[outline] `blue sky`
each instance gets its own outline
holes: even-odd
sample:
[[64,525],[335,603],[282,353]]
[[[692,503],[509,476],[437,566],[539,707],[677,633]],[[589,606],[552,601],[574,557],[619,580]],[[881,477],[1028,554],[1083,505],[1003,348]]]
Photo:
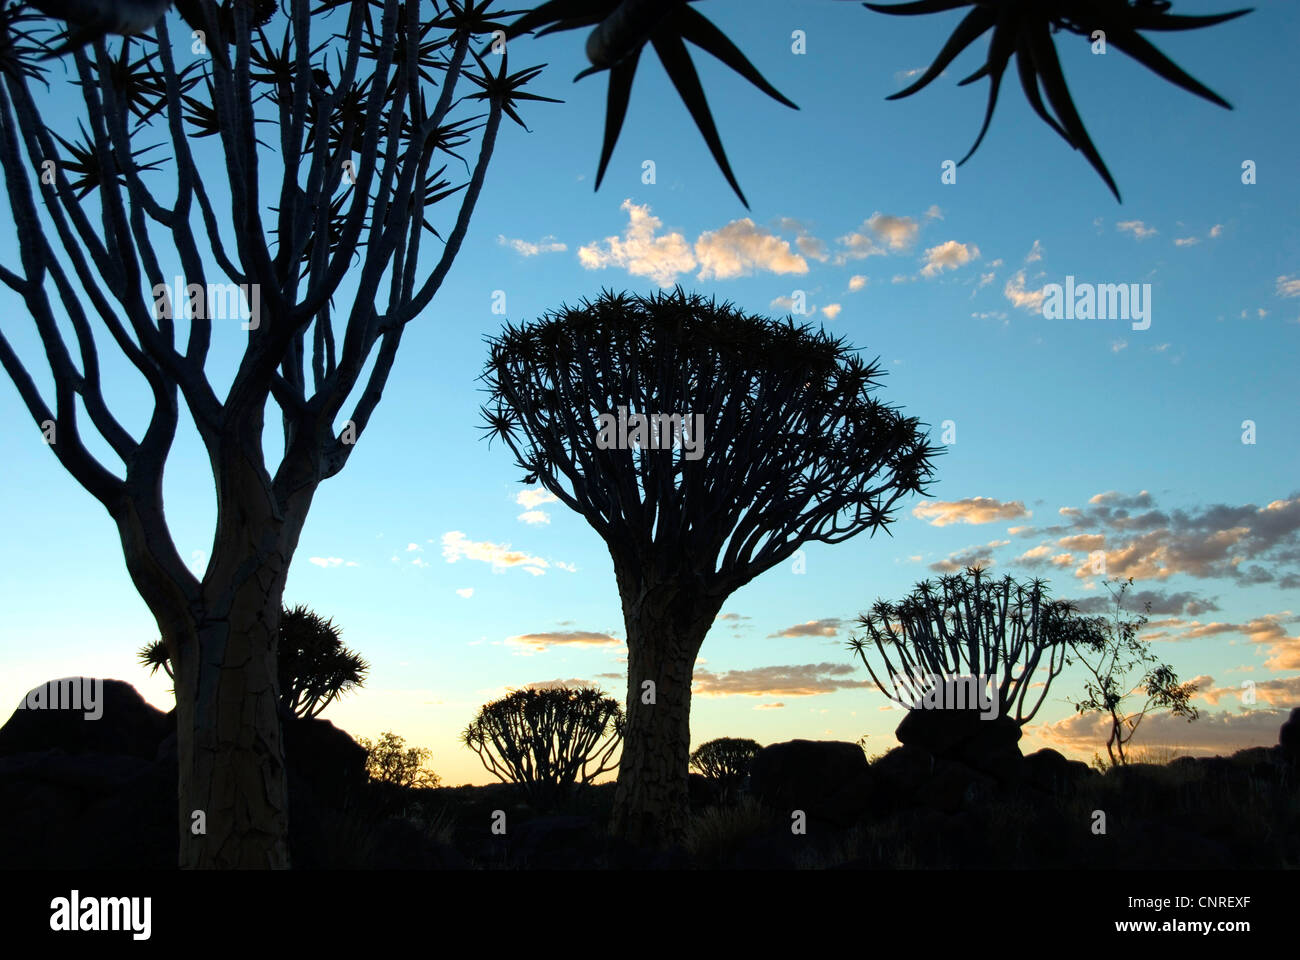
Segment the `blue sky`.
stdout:
[[[1079,111],[1125,197],[1119,205],[1085,161],[1034,116],[1010,76],[984,144],[950,184],[941,183],[942,162],[962,158],[978,130],[988,86],[955,86],[981,63],[985,39],[922,93],[897,103],[883,100],[931,61],[962,14],[894,19],[842,2],[716,2],[700,6],[800,110],[785,109],[700,52],[692,52],[750,211],[730,191],[655,57],[643,57],[624,131],[600,192],[592,192],[607,85],[603,76],[569,82],[585,64],[580,33],[512,42],[511,65],[550,64],[530,89],[567,102],[523,105],[530,131],[505,126],[466,243],[433,306],[409,328],[381,407],[345,471],[319,489],[290,575],[285,599],[332,616],[373,667],[367,687],[324,714],[358,737],[390,729],[434,751],[434,767],[452,784],[491,779],[456,736],[483,702],[528,683],[582,679],[624,695],[623,628],[611,564],[598,536],[559,503],[519,503],[520,475],[505,447],[480,439],[484,337],[610,287],[644,294],[674,282],[761,314],[786,315],[801,290],[812,320],[847,339],[890,371],[880,395],[956,438],[939,460],[931,499],[904,503],[891,534],[807,548],[803,573],[779,565],[733,595],[702,649],[692,715],[693,745],[714,737],[868,739],[872,753],[891,747],[898,717],[843,648],[855,617],[878,597],[899,598],[917,581],[978,558],[998,574],[1050,577],[1054,594],[1087,599],[1104,593],[1084,561],[1102,549],[1110,575],[1133,576],[1155,602],[1150,630],[1156,652],[1205,689],[1197,724],[1150,722],[1151,742],[1204,753],[1275,741],[1281,710],[1300,703],[1300,421],[1293,385],[1300,326],[1299,141],[1294,120],[1296,5],[1275,3],[1219,28],[1151,37],[1164,52],[1235,106],[1228,112],[1169,85],[1113,48],[1097,57],[1084,39],[1061,33],[1057,44]],[[51,677],[79,674],[125,678],[166,710],[167,685],[136,666],[135,652],[157,629],[126,575],[115,533],[103,509],[56,464],[7,379],[0,387],[0,413],[8,441],[0,481],[0,516],[8,536],[0,558],[0,703]],[[210,549],[214,510],[210,478],[192,433],[179,442],[166,477],[167,514],[180,552],[201,565]],[[1150,284],[1151,327],[1138,331],[1126,319],[1044,319],[1037,297],[1070,275],[1078,282]],[[1070,672],[1058,679],[1025,747],[1048,744],[1088,759],[1103,741],[1067,706],[1081,679]],[[34,368],[41,358],[20,301],[0,291],[4,329]],[[108,370],[110,397],[142,424],[144,392],[117,363]],[[214,380],[238,357],[238,331],[214,345]],[[1228,6],[1196,0],[1175,12],[1212,13]],[[0,263],[16,262],[14,238],[0,237]],[[793,30],[806,32],[806,54],[791,52]],[[1238,688],[1255,682],[1257,703],[1242,704]],[[506,316],[492,313],[495,291],[505,291]],[[1255,443],[1242,443],[1244,420],[1255,422]],[[1258,182],[1241,182],[1248,159]],[[55,100],[69,88],[54,74]]]

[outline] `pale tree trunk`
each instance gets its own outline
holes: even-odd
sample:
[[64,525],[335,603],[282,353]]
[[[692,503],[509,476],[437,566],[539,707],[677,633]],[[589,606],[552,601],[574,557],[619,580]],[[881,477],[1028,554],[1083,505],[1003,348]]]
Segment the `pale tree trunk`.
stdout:
[[277,644],[284,574],[257,571],[216,599],[197,626],[176,671],[179,777],[180,866],[189,869],[285,868],[289,866],[287,781],[278,704]]
[[311,464],[305,461],[293,493],[281,497],[256,461],[227,446],[218,460],[218,518],[211,560],[199,583],[182,568],[169,542],[156,535],[162,511],[128,509],[117,519],[129,571],[159,624],[175,674],[179,786],[178,794],[180,867],[191,869],[287,869],[290,865],[288,842],[288,791],[279,707],[278,632],[283,593],[289,565],[315,488]]
[[684,838],[689,809],[690,702],[694,663],[703,641],[722,604],[722,599],[699,594],[670,581],[649,589],[639,584],[635,576],[618,575],[623,602],[628,650],[628,684],[625,730],[610,829],[619,838],[640,847],[665,847],[680,843]]

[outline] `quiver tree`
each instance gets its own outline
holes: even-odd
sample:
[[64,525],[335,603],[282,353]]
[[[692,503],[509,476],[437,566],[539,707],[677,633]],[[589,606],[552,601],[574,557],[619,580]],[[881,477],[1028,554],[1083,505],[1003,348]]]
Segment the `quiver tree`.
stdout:
[[531,805],[544,811],[571,799],[577,789],[617,766],[610,761],[624,734],[623,712],[617,700],[594,688],[551,687],[542,689],[525,688],[483,706],[460,738],[498,779],[518,785]]
[[723,738],[708,741],[696,749],[689,757],[690,766],[717,785],[725,797],[731,795],[742,784],[754,758],[762,748],[760,744],[750,738]]
[[1114,607],[1113,618],[1098,617],[1093,620],[1096,629],[1080,634],[1072,643],[1068,664],[1080,663],[1089,674],[1084,686],[1085,696],[1073,706],[1080,715],[1102,714],[1110,729],[1106,745],[1111,765],[1122,765],[1128,762],[1127,748],[1148,712],[1165,710],[1190,722],[1199,718],[1199,710],[1189,702],[1199,688],[1195,683],[1179,681],[1176,671],[1153,654],[1147,641],[1138,636],[1149,619],[1145,614],[1130,618],[1125,616],[1124,597],[1134,581],[1115,578],[1105,584]]
[[1080,616],[1071,602],[1050,598],[1044,581],[1018,582],[1008,575],[998,579],[989,579],[979,567],[917,584],[912,593],[897,604],[881,599],[857,620],[866,633],[850,639],[847,646],[861,658],[878,689],[898,705],[911,709],[960,678],[976,678],[982,690],[987,683],[998,704],[998,717],[1008,717],[1021,727],[1031,720],[1045,699],[1052,681],[1064,668],[1071,643],[1094,629],[1091,619]]
[[[278,642],[278,679],[282,709],[300,718],[309,719],[318,716],[334,699],[363,685],[369,666],[359,655],[343,646],[340,628],[303,605],[281,611]],[[160,639],[144,646],[139,652],[141,663],[149,668],[152,675],[161,667],[169,678],[175,679],[164,642]]]
[[[163,17],[148,38],[100,38],[70,55],[78,94],[51,98],[24,19],[6,6],[0,20],[0,164],[21,249],[20,262],[0,265],[0,281],[22,298],[47,361],[53,407],[8,335],[18,317],[5,314],[0,361],[58,461],[104,506],[117,529],[130,577],[155,618],[175,676],[179,740],[180,861],[184,867],[287,867],[287,788],[279,723],[276,647],[284,581],[316,488],[343,468],[379,402],[405,327],[431,303],[460,248],[478,199],[503,115],[518,120],[512,103],[539,68],[509,74],[506,55],[491,65],[471,49],[475,37],[498,28],[476,0],[430,6],[413,0],[359,2],[286,0],[252,23],[251,4],[237,1],[206,41],[218,54],[178,66],[192,45],[189,28],[175,44]],[[204,446],[215,483],[216,519],[210,558],[198,574],[188,569],[164,521],[163,469],[176,437],[182,402]],[[146,426],[133,432],[110,410],[102,387],[99,351],[108,341],[143,382],[152,400]],[[266,461],[267,407],[284,440],[279,464]],[[477,130],[480,151],[461,179],[452,162]],[[445,234],[433,228],[449,197],[460,203]],[[207,376],[210,351],[231,374],[223,385]],[[206,835],[188,829],[195,810],[206,811]],[[194,0],[204,17],[217,17],[213,0]]]
[[528,483],[539,483],[590,523],[610,551],[623,609],[628,647],[627,727],[612,820],[613,830],[632,842],[671,842],[680,837],[686,819],[691,684],[694,663],[706,633],[729,594],[811,542],[835,543],[885,526],[898,499],[921,491],[937,449],[928,446],[920,424],[874,398],[881,366],[863,361],[843,340],[803,325],[751,315],[679,289],[642,298],[613,292],[506,330],[492,341],[484,378],[489,388],[488,431],[508,445]]

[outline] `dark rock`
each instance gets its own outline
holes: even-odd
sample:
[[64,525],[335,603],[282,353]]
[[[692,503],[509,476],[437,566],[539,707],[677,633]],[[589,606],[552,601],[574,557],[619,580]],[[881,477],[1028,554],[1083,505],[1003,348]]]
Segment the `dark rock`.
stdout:
[[1017,745],[1021,737],[1021,728],[1012,718],[1002,715],[987,720],[977,710],[937,710],[916,709],[908,711],[896,731],[896,736],[903,745],[918,747],[939,758],[957,760],[1004,783],[1016,782],[1022,776],[1021,763],[1023,758]]
[[178,851],[176,773],[132,756],[105,754],[66,755],[60,749],[37,754],[21,754],[0,759],[0,869],[33,869],[175,868]]
[[688,788],[690,805],[693,810],[717,804],[722,798],[723,792],[717,783],[705,776],[691,772],[689,776]]
[[853,822],[867,807],[872,782],[871,769],[861,748],[856,744],[847,742],[795,740],[766,746],[757,754],[750,768],[750,793],[768,807],[788,813],[801,808],[810,817],[844,825]]
[[[17,709],[0,730],[0,755],[40,752],[58,749],[68,754],[101,753],[130,756],[152,761],[160,743],[169,731],[167,715],[147,703],[131,685],[120,680],[104,679],[95,710],[101,714],[96,719],[88,719],[83,709]],[[69,678],[80,683],[83,678]],[[47,687],[61,681],[50,681]]]
[[1068,759],[1054,749],[1044,748],[1024,757],[1025,780],[1028,785],[1054,795],[1067,795],[1073,793],[1080,783],[1097,774],[1085,763]]
[[936,761],[932,754],[919,747],[904,745],[891,750],[871,763],[872,778],[875,788],[871,804],[872,812],[878,816],[890,813],[912,804],[920,790],[934,774]]
[[939,761],[934,775],[918,790],[917,799],[923,805],[947,814],[952,814],[988,799],[992,794],[996,785],[994,779],[958,761]]
[[896,736],[900,743],[921,747],[936,756],[951,756],[970,743],[985,747],[1008,742],[1017,743],[1021,736],[1020,727],[1011,718],[1001,715],[986,720],[978,710],[930,709],[914,709],[908,711],[896,730]]
[[87,754],[70,757],[58,749],[37,754],[20,754],[0,759],[0,779],[8,777],[20,777],[29,781],[39,781],[70,790],[86,798],[92,798],[106,794],[150,770],[151,764],[137,757],[112,754]]
[[367,752],[347,734],[326,720],[289,717],[283,722],[283,737],[286,765],[305,779],[319,802],[340,807],[366,786],[368,779],[365,767]]
[[1290,716],[1280,729],[1279,736],[1279,745],[1286,760],[1292,765],[1300,766],[1300,706],[1292,709]]

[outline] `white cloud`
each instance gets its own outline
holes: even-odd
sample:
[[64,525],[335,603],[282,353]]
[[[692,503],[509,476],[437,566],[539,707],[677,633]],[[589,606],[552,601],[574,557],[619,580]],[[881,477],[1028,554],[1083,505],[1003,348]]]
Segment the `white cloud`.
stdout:
[[955,501],[925,501],[915,506],[912,511],[913,515],[935,526],[945,526],[955,523],[980,524],[989,523],[1001,519],[1012,519],[1031,516],[1022,501],[1000,501],[994,498],[977,496]]
[[890,252],[900,252],[909,248],[919,231],[919,223],[910,217],[899,217],[876,212],[855,232],[838,238],[838,242],[846,248],[835,259],[840,264],[852,259],[861,259],[874,255],[883,255]]
[[474,588],[460,588],[455,591],[460,597],[467,599],[471,598],[475,592]]
[[526,257],[534,256],[544,253],[567,251],[567,245],[562,242],[558,242],[554,236],[548,235],[535,243],[519,239],[510,239],[500,234],[497,241],[502,245],[509,246],[517,252]]
[[842,305],[837,303],[833,303],[821,308],[821,311],[828,319],[833,320],[838,316],[842,309]]
[[558,502],[558,496],[543,488],[520,491],[515,498],[515,502],[519,505],[531,509],[546,503]]
[[920,272],[923,276],[932,277],[947,269],[955,269],[979,257],[979,248],[973,244],[962,244],[953,239],[925,250],[926,263]]
[[545,652],[549,646],[619,646],[622,642],[608,633],[574,630],[541,632],[518,635],[506,638],[505,645],[522,648],[523,653]]
[[344,565],[344,558],[332,557],[309,557],[309,562],[314,565],[324,568],[332,568]]
[[856,292],[866,287],[869,281],[865,275],[854,275],[849,278],[848,285],[849,292]]
[[407,544],[406,551],[409,552],[423,552],[423,548],[413,542]]
[[517,504],[526,508],[525,512],[518,515],[517,520],[532,525],[550,523],[550,517],[547,512],[536,508],[542,504],[558,502],[558,498],[552,493],[542,488],[520,491],[514,499]]
[[1027,264],[1033,262],[1038,261],[1042,259],[1042,248],[1039,240],[1035,238],[1031,250],[1027,255],[1024,262]]
[[1131,232],[1138,240],[1143,239],[1157,234],[1158,232],[1155,228],[1149,227],[1141,220],[1130,220],[1128,221],[1121,221],[1116,223],[1117,229],[1123,232]]
[[719,230],[705,232],[695,241],[694,250],[700,266],[699,279],[729,279],[750,275],[756,270],[782,274],[804,274],[808,272],[807,261],[791,249],[789,242],[758,226],[749,217],[730,222]]
[[936,205],[931,205],[925,212],[924,216],[928,219],[943,219],[942,210]]
[[1004,295],[1014,306],[1033,311],[1040,311],[1045,295],[1042,289],[1031,291],[1025,288],[1025,272],[1022,268],[1004,285]]
[[656,236],[662,222],[651,214],[649,206],[634,204],[627,198],[619,208],[628,212],[629,222],[622,237],[608,237],[603,243],[597,242],[579,247],[578,254],[580,263],[587,269],[594,270],[614,266],[624,267],[631,275],[648,277],[662,287],[671,287],[679,274],[695,269],[696,261],[684,236],[677,232]]
[[545,559],[510,549],[509,544],[497,544],[486,541],[480,542],[470,541],[462,531],[451,531],[442,536],[442,553],[447,562],[454,563],[463,558],[489,563],[495,572],[502,572],[508,568],[518,566],[534,576],[541,576],[550,565]]
[[1290,276],[1282,275],[1277,278],[1277,295],[1283,297],[1293,297],[1300,296],[1300,275],[1294,276]]

